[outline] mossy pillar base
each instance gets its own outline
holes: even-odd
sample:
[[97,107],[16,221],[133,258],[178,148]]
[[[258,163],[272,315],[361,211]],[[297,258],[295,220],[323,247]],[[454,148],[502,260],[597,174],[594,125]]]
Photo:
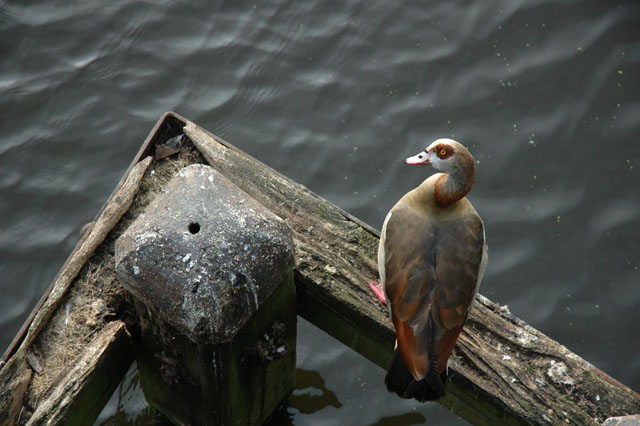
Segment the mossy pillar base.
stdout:
[[177,333],[173,328],[144,306],[138,305],[142,322],[142,348],[137,361],[142,386],[148,403],[176,424],[195,425],[261,425],[293,391],[296,360],[295,350],[296,340],[296,296],[291,273],[260,309],[238,333],[232,341],[218,345],[196,344]]

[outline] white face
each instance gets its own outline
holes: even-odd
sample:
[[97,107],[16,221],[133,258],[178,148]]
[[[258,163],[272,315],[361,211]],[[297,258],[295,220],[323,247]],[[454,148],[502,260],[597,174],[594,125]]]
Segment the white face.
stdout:
[[456,142],[450,139],[442,138],[433,142],[423,151],[413,156],[406,159],[404,163],[411,165],[429,165],[443,172],[451,172],[452,167],[452,163],[451,159],[455,152]]

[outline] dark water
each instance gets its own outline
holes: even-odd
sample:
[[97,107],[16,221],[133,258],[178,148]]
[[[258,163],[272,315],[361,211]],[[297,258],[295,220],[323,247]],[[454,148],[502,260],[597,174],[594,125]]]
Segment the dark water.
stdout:
[[[93,218],[159,116],[167,110],[175,110],[378,228],[387,210],[403,194],[426,177],[427,169],[403,167],[402,161],[439,137],[452,137],[468,145],[478,161],[478,177],[470,198],[485,221],[491,257],[481,292],[634,389],[640,390],[640,271],[640,4],[636,1],[520,1],[469,2],[307,1],[203,2],[117,1],[0,1],[0,347],[5,348],[76,243],[80,227]],[[460,423],[437,404],[417,405],[388,395],[382,385],[384,372],[303,322],[300,331],[299,364],[302,386],[285,415],[294,425]],[[132,374],[101,418],[111,424],[154,424],[157,420],[141,399]]]

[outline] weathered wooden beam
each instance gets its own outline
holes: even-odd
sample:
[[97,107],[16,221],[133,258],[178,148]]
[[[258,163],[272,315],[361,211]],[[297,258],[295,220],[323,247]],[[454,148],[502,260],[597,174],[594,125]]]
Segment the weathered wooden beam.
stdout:
[[[514,316],[505,307],[501,307],[479,295],[450,361],[450,379],[447,385],[447,396],[438,402],[475,425],[548,424],[599,425],[610,416],[640,413],[640,396],[559,344]],[[330,203],[189,121],[185,121],[184,131],[211,165],[244,190],[288,222],[293,227],[296,246],[296,264],[295,273],[299,302],[299,314],[385,369],[393,349],[393,331],[385,310],[368,291],[367,282],[378,279],[375,263],[378,233]]]
[[[73,352],[63,344],[64,340],[60,337],[60,345],[38,344],[38,340],[47,334],[42,332],[48,327],[53,339],[74,327],[68,326],[70,314],[73,325],[76,312],[73,301],[66,308],[60,305],[81,270],[87,263],[101,243],[128,210],[138,190],[143,176],[150,162],[149,158],[135,165],[114,192],[111,200],[82,238],[55,278],[46,297],[35,312],[32,319],[24,329],[25,334],[15,340],[19,345],[0,371],[0,424],[14,424],[18,418],[31,417],[23,409],[28,390],[38,388],[43,392],[30,398],[40,405],[47,404],[52,394],[48,385],[81,391],[86,388],[94,387],[93,394],[111,393],[120,381],[119,377],[110,376],[109,372],[97,373],[90,371],[97,364],[76,366],[73,375],[62,375],[60,363]],[[112,344],[125,348],[121,343],[124,338],[119,330],[107,327],[106,331],[112,330],[114,335],[109,338],[101,333],[98,337],[87,335],[82,343],[86,349],[96,350],[99,355],[93,362],[107,364],[112,372],[119,371],[124,374],[134,358],[131,344],[127,353],[114,352],[108,347]],[[64,408],[54,411],[59,417],[47,417],[54,423],[66,421],[68,417],[87,412],[86,404],[74,405],[78,410]],[[94,312],[82,312],[80,325],[88,333],[91,328],[88,324],[101,322],[101,309]],[[113,356],[126,363],[119,370],[114,368],[110,360]],[[56,368],[49,362],[50,358],[56,360]],[[57,321],[51,321],[56,311],[58,315]],[[37,350],[39,346],[47,346],[47,350]],[[105,386],[100,393],[96,387]]]

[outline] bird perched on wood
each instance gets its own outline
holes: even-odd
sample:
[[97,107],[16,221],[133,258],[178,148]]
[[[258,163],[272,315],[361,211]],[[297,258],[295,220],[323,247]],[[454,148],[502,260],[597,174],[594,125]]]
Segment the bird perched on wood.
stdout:
[[382,303],[386,303],[396,330],[396,346],[385,380],[388,390],[408,399],[414,398],[420,402],[434,400],[445,395],[446,370],[447,362],[464,324],[479,287],[487,262],[487,251],[483,221],[465,196],[473,186],[475,178],[475,165],[473,157],[463,145],[451,139],[438,139],[417,155],[407,158],[405,163],[411,165],[429,165],[443,172],[432,175],[400,199],[385,217],[378,250],[378,265],[381,283],[370,283],[371,288]]

